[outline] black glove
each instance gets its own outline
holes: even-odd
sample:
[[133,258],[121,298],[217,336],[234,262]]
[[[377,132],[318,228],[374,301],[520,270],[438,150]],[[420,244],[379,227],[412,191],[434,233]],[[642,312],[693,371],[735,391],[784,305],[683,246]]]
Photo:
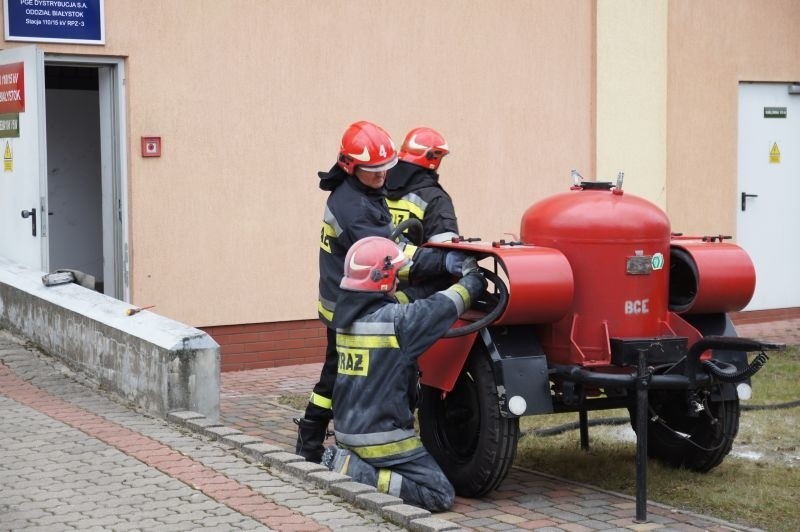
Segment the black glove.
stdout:
[[470,299],[474,301],[476,299],[485,291],[488,285],[488,282],[480,271],[474,271],[469,273],[460,279],[458,283],[466,288],[470,295]]

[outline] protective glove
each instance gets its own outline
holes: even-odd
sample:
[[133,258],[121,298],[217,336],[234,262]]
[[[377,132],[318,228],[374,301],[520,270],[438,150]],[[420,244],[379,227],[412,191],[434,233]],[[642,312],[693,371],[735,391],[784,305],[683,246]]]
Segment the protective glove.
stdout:
[[477,260],[474,256],[467,256],[462,263],[462,268],[461,275],[465,276],[471,273],[479,271]]
[[466,288],[470,295],[471,301],[477,299],[486,289],[488,285],[488,282],[480,271],[474,271],[467,274],[459,280],[459,284],[463,285]]
[[463,263],[469,257],[465,253],[457,251],[450,251],[445,257],[445,267],[448,273],[455,276],[462,276]]

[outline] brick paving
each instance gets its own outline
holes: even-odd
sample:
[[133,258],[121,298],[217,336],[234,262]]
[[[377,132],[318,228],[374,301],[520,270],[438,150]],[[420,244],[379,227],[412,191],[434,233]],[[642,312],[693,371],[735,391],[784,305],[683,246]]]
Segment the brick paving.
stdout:
[[[742,526],[648,502],[648,523],[635,523],[635,500],[630,497],[559,479],[513,466],[507,478],[498,490],[481,499],[456,498],[456,503],[450,511],[435,516],[469,529],[480,530],[564,530],[570,531],[609,530],[750,530]],[[223,423],[288,450],[294,449],[296,431],[290,418],[301,414],[298,410],[279,403],[277,398],[283,395],[309,392],[319,375],[320,363],[222,373],[221,418]],[[800,318],[773,322],[742,324],[736,327],[739,335],[790,345],[800,345]]]
[[[526,530],[559,531],[621,530],[750,530],[738,525],[648,502],[648,523],[634,523],[635,501],[629,497],[514,467],[500,488],[481,499],[458,498],[451,511],[431,516],[396,501],[382,501],[373,490],[361,490],[332,473],[316,469],[292,454],[296,432],[291,418],[300,412],[277,401],[280,395],[308,392],[318,376],[319,363],[222,374],[221,419],[217,424],[191,413],[175,413],[170,424],[114,401],[52,359],[25,347],[19,339],[0,333],[0,530],[402,530]],[[800,319],[738,326],[739,335],[796,345],[800,342]]]
[[27,348],[18,340],[0,332],[0,530],[309,530],[399,530],[404,527],[387,521],[378,514],[359,508],[313,483],[300,480],[294,475],[247,460],[229,446],[206,438],[129,408],[78,382],[78,377],[53,360]]

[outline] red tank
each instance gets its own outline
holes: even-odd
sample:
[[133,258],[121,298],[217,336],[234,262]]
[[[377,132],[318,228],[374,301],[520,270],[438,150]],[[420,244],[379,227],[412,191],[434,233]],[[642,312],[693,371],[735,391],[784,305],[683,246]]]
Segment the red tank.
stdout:
[[666,214],[657,206],[645,200],[612,187],[610,183],[585,183],[569,192],[549,197],[532,205],[523,215],[521,225],[521,239],[523,243],[557,249],[566,256],[572,268],[574,283],[574,296],[571,312],[557,322],[540,326],[540,341],[550,360],[561,364],[606,365],[611,363],[610,342],[611,337],[655,337],[674,334],[668,324],[670,224]]

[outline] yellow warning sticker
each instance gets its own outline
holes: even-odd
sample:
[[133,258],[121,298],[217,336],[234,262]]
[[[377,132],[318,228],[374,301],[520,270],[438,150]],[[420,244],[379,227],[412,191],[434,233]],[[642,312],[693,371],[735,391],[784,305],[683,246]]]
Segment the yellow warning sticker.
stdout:
[[9,172],[13,171],[13,157],[9,142],[7,140],[6,142],[4,154],[4,171]]
[[781,157],[780,151],[776,142],[775,142],[772,147],[769,156],[769,160],[770,164],[775,163],[775,164],[780,163],[780,155]]

